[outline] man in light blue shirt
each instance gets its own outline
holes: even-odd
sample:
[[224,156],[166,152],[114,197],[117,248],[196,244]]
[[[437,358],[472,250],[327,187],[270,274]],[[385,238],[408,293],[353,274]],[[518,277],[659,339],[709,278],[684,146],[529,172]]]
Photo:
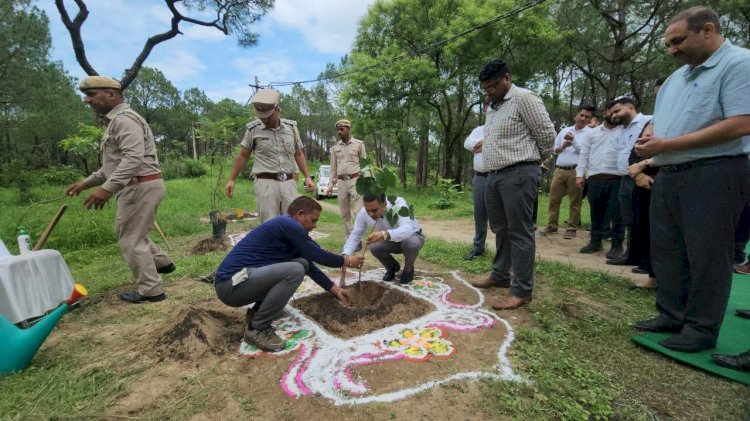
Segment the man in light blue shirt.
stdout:
[[659,91],[653,121],[653,135],[639,139],[635,149],[639,155],[653,158],[642,161],[642,167],[656,165],[661,167],[653,185],[651,209],[652,261],[657,281],[657,317],[634,323],[634,328],[655,332],[673,332],[677,334],[659,342],[666,348],[684,352],[697,352],[715,347],[730,293],[734,242],[734,225],[750,190],[750,164],[747,155],[750,150],[750,68],[750,50],[734,46],[721,35],[721,26],[717,14],[708,7],[698,6],[678,14],[669,24],[665,32],[665,43],[670,54],[687,64],[671,74]]
[[618,199],[622,221],[627,229],[627,251],[620,251],[620,256],[607,260],[608,264],[622,265],[622,264],[635,266],[639,261],[638,251],[633,249],[633,234],[635,230],[634,223],[633,197],[635,186],[634,180],[627,173],[631,151],[646,126],[650,121],[651,117],[638,112],[632,99],[625,97],[619,97],[609,102],[607,106],[615,123],[622,127],[618,138],[617,151],[618,155],[617,162],[618,173],[624,174],[621,179],[618,195]]

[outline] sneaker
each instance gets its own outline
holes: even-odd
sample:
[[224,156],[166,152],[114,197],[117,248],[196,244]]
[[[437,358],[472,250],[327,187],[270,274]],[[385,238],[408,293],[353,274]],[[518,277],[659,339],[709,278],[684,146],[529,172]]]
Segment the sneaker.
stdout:
[[397,261],[392,267],[387,270],[385,275],[382,280],[386,282],[390,282],[394,281],[396,275],[400,269],[400,265]]
[[566,239],[572,239],[576,237],[576,233],[577,233],[576,229],[566,229],[565,233],[563,234],[563,238]]
[[269,352],[275,352],[283,350],[285,346],[285,340],[276,335],[273,327],[269,326],[263,330],[254,329],[247,325],[243,335],[245,342],[255,346],[260,349]]
[[617,259],[623,256],[624,252],[624,250],[621,244],[612,244],[611,249],[607,252],[606,257],[609,259]]
[[735,264],[734,267],[734,272],[740,274],[746,275],[750,275],[750,263],[747,263],[743,264]]
[[548,226],[543,230],[541,232],[542,235],[547,235],[555,233],[559,232],[558,231],[558,227],[552,226]]
[[603,250],[602,244],[600,243],[590,243],[580,249],[580,253],[587,254],[588,254]]

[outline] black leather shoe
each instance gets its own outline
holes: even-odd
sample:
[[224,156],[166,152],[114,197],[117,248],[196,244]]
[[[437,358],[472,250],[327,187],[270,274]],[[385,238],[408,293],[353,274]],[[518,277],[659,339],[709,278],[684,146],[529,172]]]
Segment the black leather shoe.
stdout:
[[743,318],[747,318],[750,319],[750,309],[748,310],[742,310],[738,309],[737,311],[736,309],[736,315]]
[[123,300],[130,303],[134,303],[138,304],[148,302],[157,302],[166,299],[165,293],[153,296],[143,296],[136,291],[131,292],[126,292],[121,294],[120,297]]
[[624,250],[621,244],[613,244],[610,250],[606,253],[606,257],[609,259],[622,259],[624,254],[625,254]]
[[384,277],[383,276],[383,281],[388,282],[393,282],[395,278],[396,273],[400,270],[400,266],[398,262],[396,262],[392,267],[388,269]]
[[634,267],[636,268],[631,269],[631,272],[635,274],[646,274],[650,273],[646,270],[638,267]]
[[722,366],[741,371],[750,371],[750,350],[735,356],[719,354],[712,354],[711,356],[714,361],[718,364]]
[[678,334],[663,340],[658,343],[666,348],[676,351],[692,353],[715,348],[716,344],[715,340],[704,339],[702,340],[693,338],[680,334]]
[[472,251],[465,255],[463,257],[464,260],[473,260],[475,257],[483,255],[484,251],[484,249],[473,249]]
[[601,243],[590,243],[580,249],[580,253],[588,254],[593,253],[599,251],[603,249]]
[[176,270],[176,266],[172,263],[160,268],[157,268],[157,272],[160,274],[167,274],[172,272]]
[[411,283],[413,279],[414,275],[414,270],[412,270],[408,272],[404,271],[401,276],[400,281],[400,285],[405,285]]
[[664,332],[678,333],[682,330],[682,326],[670,324],[665,322],[658,317],[655,318],[636,322],[630,326],[636,329],[649,332],[653,332],[657,333]]
[[637,264],[625,258],[621,258],[609,259],[609,257],[606,261],[606,264],[613,265],[623,266],[625,265],[630,266],[634,266]]

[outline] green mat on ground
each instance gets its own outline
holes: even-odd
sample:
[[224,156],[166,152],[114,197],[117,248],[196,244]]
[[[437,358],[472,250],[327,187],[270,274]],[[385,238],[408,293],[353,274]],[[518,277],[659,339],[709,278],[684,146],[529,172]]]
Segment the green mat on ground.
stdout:
[[745,384],[750,386],[750,372],[743,372],[726,368],[714,363],[710,355],[716,353],[734,355],[750,350],[750,319],[741,318],[735,315],[735,309],[750,309],[750,275],[744,275],[734,274],[731,294],[726,313],[720,332],[716,349],[697,353],[683,353],[670,350],[658,344],[658,342],[672,335],[668,333],[646,333],[642,335],[636,335],[631,338],[635,343],[668,356],[682,362],[707,371]]

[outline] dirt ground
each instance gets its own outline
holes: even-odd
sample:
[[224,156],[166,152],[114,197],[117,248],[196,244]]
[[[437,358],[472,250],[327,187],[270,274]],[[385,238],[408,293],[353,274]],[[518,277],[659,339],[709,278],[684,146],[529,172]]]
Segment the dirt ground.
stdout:
[[[280,379],[295,361],[296,353],[275,356],[266,354],[253,358],[239,356],[244,310],[227,307],[216,300],[212,285],[188,277],[167,283],[167,301],[142,306],[123,304],[114,294],[87,302],[76,317],[60,325],[43,347],[54,347],[71,340],[97,345],[86,348],[87,368],[104,367],[130,373],[131,382],[106,411],[106,417],[222,419],[235,418],[333,419],[440,418],[462,420],[487,418],[480,405],[482,381],[452,381],[393,402],[337,406],[331,400],[315,395],[291,397],[280,388]],[[457,351],[448,358],[433,358],[420,362],[404,359],[381,364],[352,366],[351,377],[369,386],[372,393],[387,394],[414,387],[435,379],[443,379],[460,372],[497,370],[498,352],[508,336],[505,324],[499,322],[479,332],[445,330],[447,337]],[[636,280],[627,267],[606,266],[603,252],[592,255],[581,255],[576,251],[586,243],[587,232],[583,230],[575,240],[565,240],[559,235],[537,238],[538,258],[559,261],[594,270],[606,271]],[[362,311],[373,320],[357,319],[363,330],[352,334],[357,335],[392,323],[402,323],[434,310],[428,301],[406,300],[400,295],[373,289],[369,295],[388,302],[393,311],[391,316],[367,310],[377,304],[355,296]],[[419,218],[427,237],[467,243],[467,250],[474,235],[471,221],[441,221]],[[435,272],[453,289],[449,297],[452,303],[467,306],[479,304],[480,293],[442,272]],[[304,300],[297,299],[293,305],[309,316],[323,318],[331,312],[332,305],[325,295],[309,297],[308,301],[318,303],[307,309]],[[500,316],[516,327],[529,322],[528,309],[503,312]],[[342,313],[324,322],[334,334],[352,318],[351,314]],[[508,293],[503,289],[484,290],[484,308]],[[417,275],[434,275],[428,271],[445,269],[423,263]],[[367,269],[376,268],[371,257]],[[323,203],[328,209],[335,203]],[[480,278],[465,276],[467,281]]]

